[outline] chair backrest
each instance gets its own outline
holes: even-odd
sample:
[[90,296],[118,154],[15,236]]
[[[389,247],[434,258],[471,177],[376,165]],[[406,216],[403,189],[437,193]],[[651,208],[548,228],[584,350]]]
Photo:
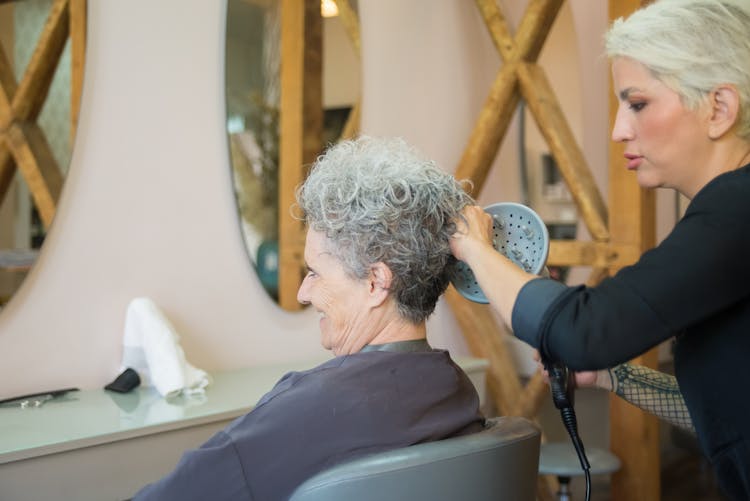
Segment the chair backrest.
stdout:
[[308,479],[295,490],[289,501],[373,501],[377,500],[402,501],[426,500],[435,501],[452,500],[481,501],[488,500],[531,501],[535,500],[541,435],[539,429],[529,420],[519,417],[501,417],[487,420],[486,429],[477,433],[378,453],[335,466]]

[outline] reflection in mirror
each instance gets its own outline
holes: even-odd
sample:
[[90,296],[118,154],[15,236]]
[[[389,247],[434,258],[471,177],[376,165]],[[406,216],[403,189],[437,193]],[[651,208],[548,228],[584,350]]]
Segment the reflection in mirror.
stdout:
[[[281,35],[281,0],[228,0],[226,31],[226,84],[227,128],[234,184],[241,228],[247,252],[265,289],[271,297],[278,301],[279,211],[279,127]],[[324,144],[334,143],[344,133],[352,134],[357,129],[352,120],[358,112],[360,80],[358,54],[358,31],[354,3],[342,0],[322,2],[321,12],[325,17],[323,24],[323,68]],[[348,14],[347,28],[342,21],[343,14]],[[341,6],[341,15],[329,9]]]
[[71,154],[82,78],[85,28],[85,0],[20,0],[0,3],[0,309],[7,302],[20,285],[33,262],[51,223]]
[[242,231],[248,254],[253,261],[264,288],[277,300],[278,289],[278,221],[277,216],[278,194],[278,163],[279,141],[278,125],[279,107],[280,1],[268,0],[229,0],[227,8],[226,48],[227,123],[235,189]]

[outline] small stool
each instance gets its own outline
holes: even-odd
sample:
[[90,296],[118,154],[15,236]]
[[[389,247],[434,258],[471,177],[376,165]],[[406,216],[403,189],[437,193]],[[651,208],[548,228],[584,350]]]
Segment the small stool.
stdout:
[[[560,486],[557,495],[559,501],[572,501],[569,485],[572,476],[583,476],[584,472],[572,442],[543,443],[540,450],[539,473],[546,475],[556,475]],[[618,470],[621,465],[619,458],[607,450],[596,448],[586,448],[585,452],[590,466],[590,475],[611,473]]]

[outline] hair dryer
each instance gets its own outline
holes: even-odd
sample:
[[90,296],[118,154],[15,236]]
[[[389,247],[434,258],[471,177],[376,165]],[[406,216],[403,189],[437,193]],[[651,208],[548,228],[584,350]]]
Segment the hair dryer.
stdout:
[[[483,209],[493,217],[493,245],[497,251],[501,253],[528,273],[539,274],[543,272],[549,249],[549,235],[545,224],[535,212],[525,205],[514,203],[497,203],[488,206]],[[551,393],[554,405],[560,411],[562,420],[572,440],[586,477],[586,500],[590,499],[590,466],[585,454],[583,444],[578,434],[577,421],[574,410],[574,381],[573,374],[562,362],[547,360],[543,355],[542,362],[548,374]],[[488,300],[479,286],[472,270],[464,262],[459,262],[455,274],[451,281],[456,289],[466,298],[477,303],[487,304]]]

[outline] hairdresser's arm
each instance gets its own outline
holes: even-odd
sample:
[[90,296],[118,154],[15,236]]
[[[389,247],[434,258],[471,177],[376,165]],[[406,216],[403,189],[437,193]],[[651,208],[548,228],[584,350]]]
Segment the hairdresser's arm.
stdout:
[[576,373],[576,384],[581,387],[594,387],[613,392],[625,401],[674,425],[695,433],[694,427],[684,400],[675,377],[671,375],[643,366],[625,363],[612,368],[598,371],[586,371]]
[[[695,433],[694,427],[684,400],[675,377],[665,373],[643,366],[624,363],[611,368],[595,371],[582,371],[574,372],[574,379],[576,388],[590,388],[603,389],[614,393],[627,402],[674,425]],[[534,357],[538,367],[547,382],[547,373],[543,366],[539,352],[535,350]]]
[[691,418],[675,377],[644,366],[625,364],[606,370],[611,380],[609,389],[622,398],[643,410],[647,411],[668,422],[682,428],[695,432]]
[[511,316],[516,299],[522,287],[537,276],[525,272],[506,257],[495,250],[491,243],[492,235],[492,218],[480,206],[469,206],[464,209],[461,216],[457,221],[457,230],[450,242],[451,250],[456,258],[466,263],[474,272],[478,283],[488,300],[497,310],[507,324],[511,326]]

